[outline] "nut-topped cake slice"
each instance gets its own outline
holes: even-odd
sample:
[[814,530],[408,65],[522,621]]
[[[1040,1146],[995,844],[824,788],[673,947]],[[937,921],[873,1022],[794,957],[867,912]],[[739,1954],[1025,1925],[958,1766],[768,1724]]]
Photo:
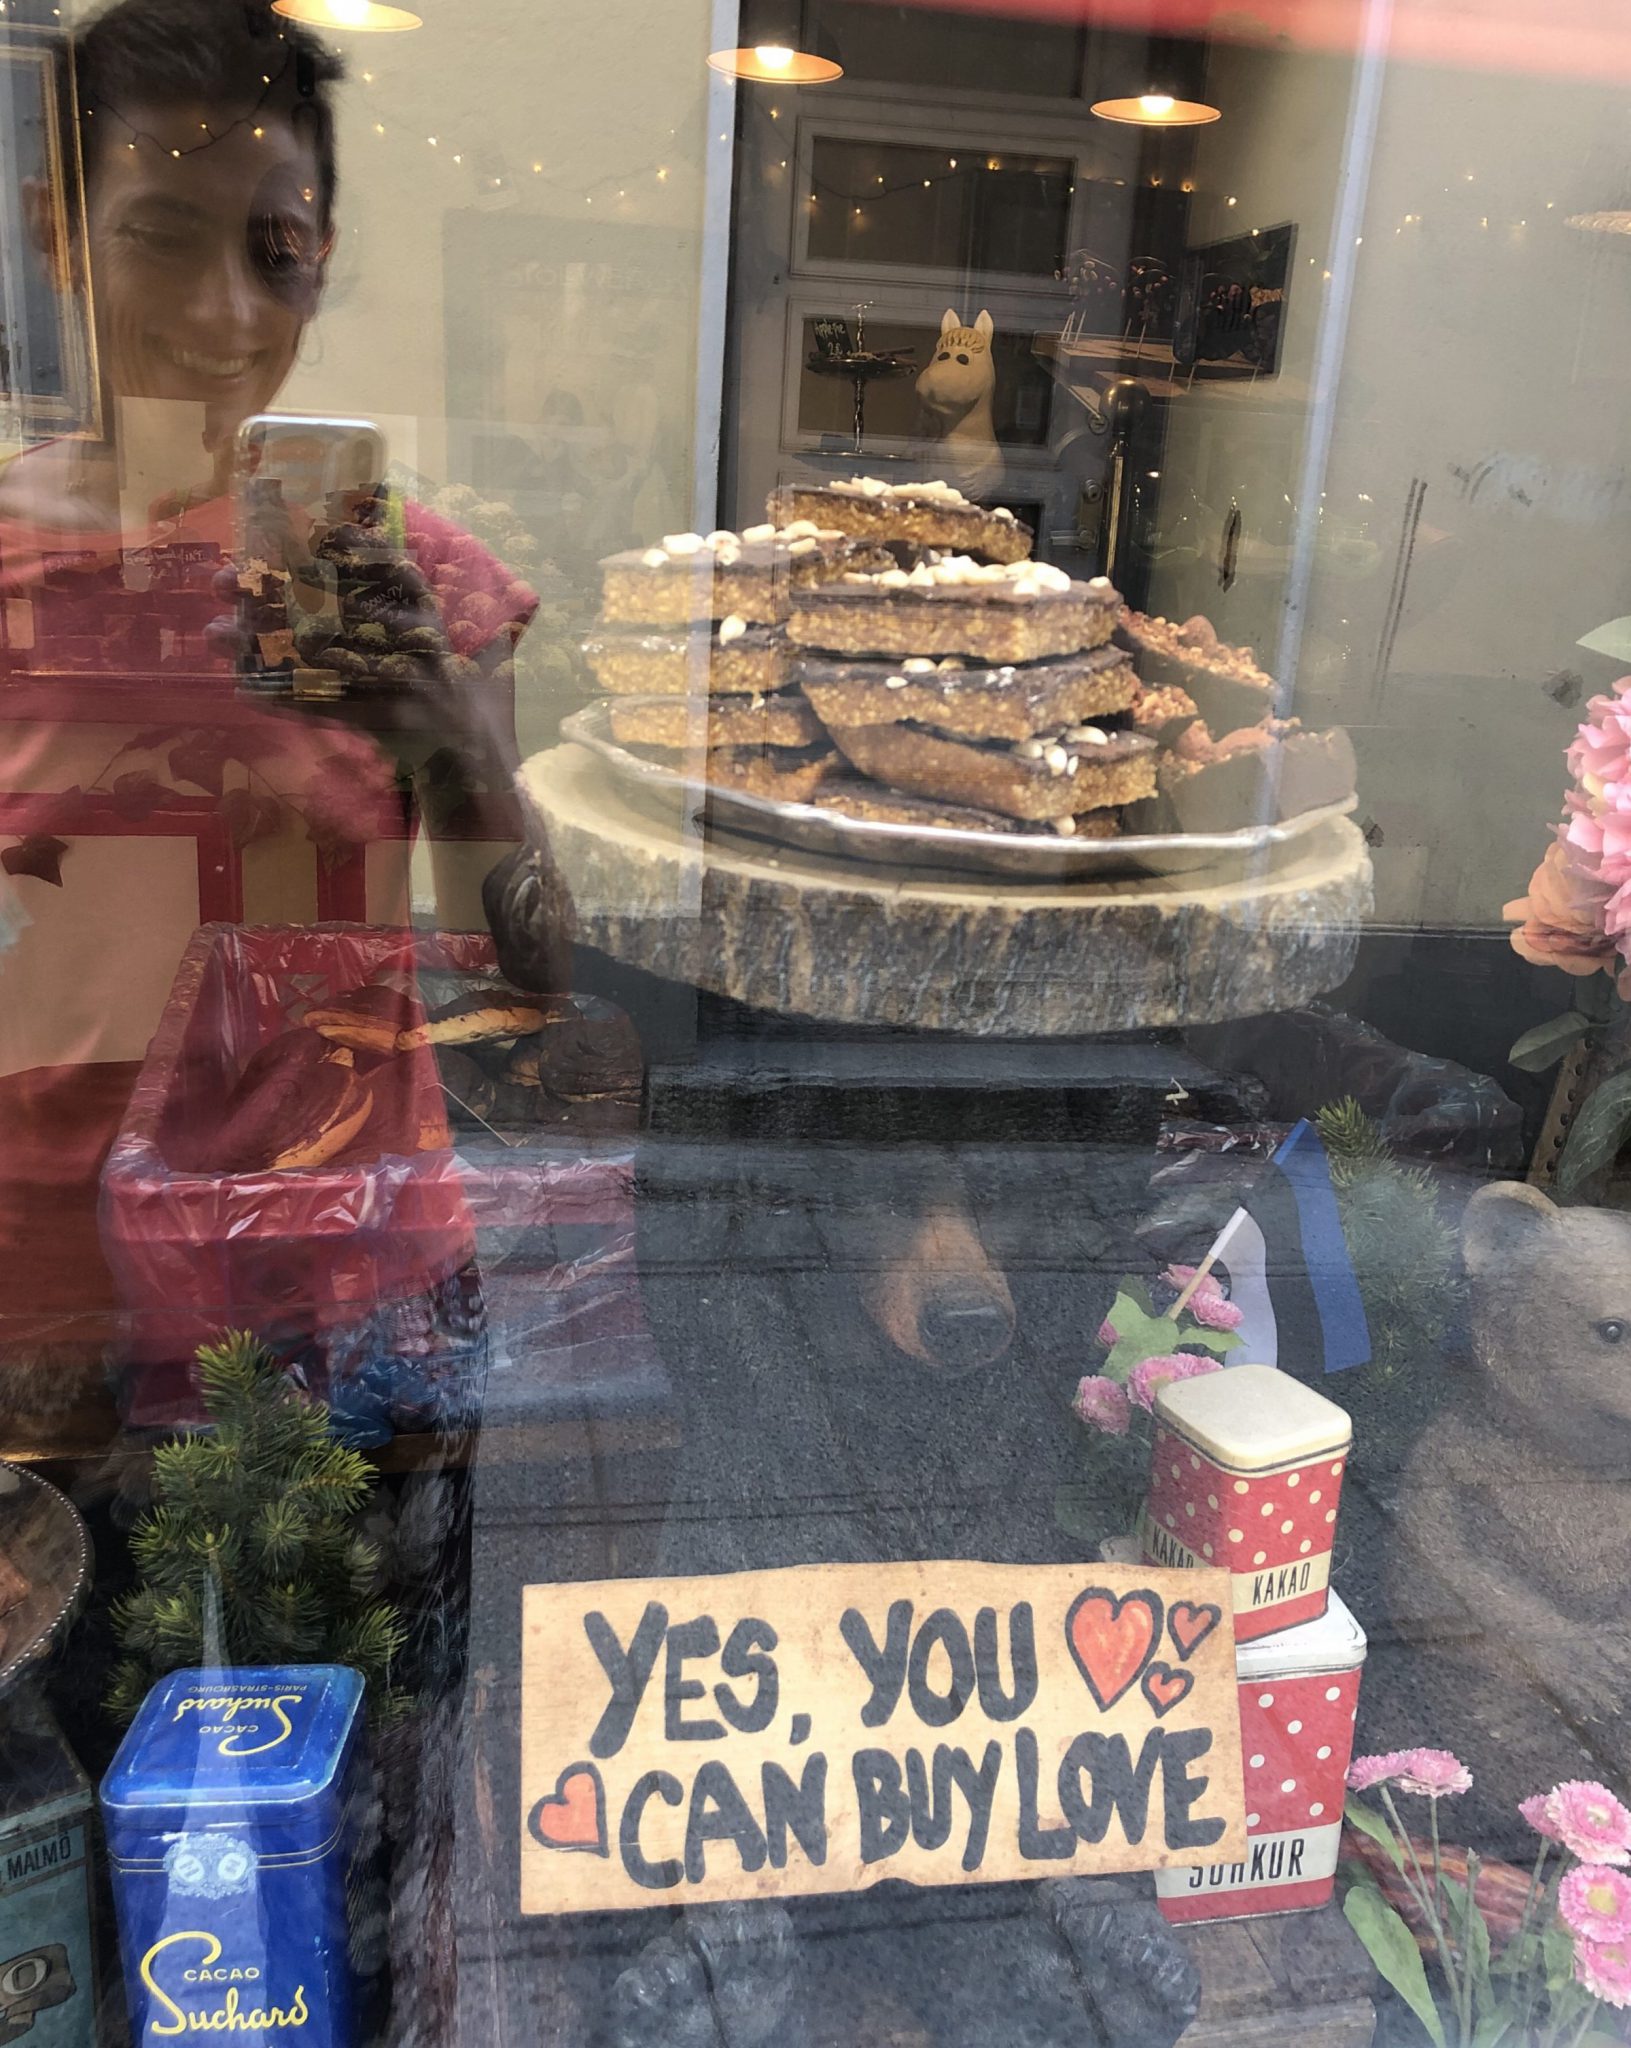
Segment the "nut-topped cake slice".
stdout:
[[1078,655],[1060,656],[1029,664],[981,665],[959,656],[909,656],[897,661],[841,661],[805,653],[797,657],[794,670],[802,690],[824,724],[847,726],[920,722],[948,734],[980,739],[1024,740],[1039,732],[1122,713],[1132,705],[1139,686],[1125,654],[1107,644]]
[[980,555],[1001,564],[1015,563],[1029,556],[1033,533],[1007,509],[981,507],[945,481],[892,483],[866,476],[824,484],[799,482],[783,485],[771,494],[766,510],[775,521],[808,521],[860,538],[911,542],[920,546]]
[[719,530],[705,536],[689,533],[667,535],[659,545],[617,553],[602,560],[602,625],[675,625],[734,616],[747,624],[775,625],[786,617],[793,594],[849,570],[886,568],[894,560],[884,548],[805,521],[780,529],[767,524],[746,529],[742,534]]
[[990,665],[1027,663],[1099,646],[1110,640],[1121,601],[1107,578],[1078,583],[1050,565],[1029,561],[1006,565],[977,563],[965,555],[940,555],[906,569],[844,570],[836,580],[794,592],[787,636],[797,646],[842,654],[933,657],[958,655]]
[[582,643],[584,654],[598,687],[612,695],[658,695],[680,697],[700,689],[716,695],[761,693],[778,690],[788,681],[788,648],[781,627],[750,623],[734,614],[717,621],[701,621],[665,629],[636,626],[606,626],[593,631]]
[[840,752],[858,770],[907,793],[995,811],[1012,818],[1040,822],[1071,820],[1079,813],[1130,803],[1151,795],[1155,788],[1156,745],[1142,735],[1087,725],[1015,742],[987,742],[950,738],[926,725],[894,724],[828,728]]

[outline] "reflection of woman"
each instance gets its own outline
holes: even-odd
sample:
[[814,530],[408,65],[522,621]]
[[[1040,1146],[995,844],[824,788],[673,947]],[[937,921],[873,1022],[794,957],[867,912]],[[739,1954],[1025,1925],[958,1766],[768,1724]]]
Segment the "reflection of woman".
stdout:
[[[288,923],[339,909],[378,921],[405,921],[406,789],[431,756],[437,788],[505,792],[513,748],[507,657],[532,608],[531,594],[469,536],[417,506],[404,508],[404,538],[472,683],[425,680],[396,699],[390,749],[339,722],[273,715],[243,705],[210,629],[232,531],[226,480],[236,426],[276,398],[317,304],[333,235],[336,180],[332,94],[341,67],[316,40],[270,13],[267,0],[122,0],[76,37],[77,121],[85,168],[85,228],[105,422],[101,438],[50,441],[0,467],[0,843],[31,921],[0,975],[0,1242],[0,1350],[96,1340],[107,1297],[94,1232],[95,1174],[187,939],[204,916]],[[24,192],[46,248],[44,193]],[[341,871],[357,884],[349,901],[334,894]]]

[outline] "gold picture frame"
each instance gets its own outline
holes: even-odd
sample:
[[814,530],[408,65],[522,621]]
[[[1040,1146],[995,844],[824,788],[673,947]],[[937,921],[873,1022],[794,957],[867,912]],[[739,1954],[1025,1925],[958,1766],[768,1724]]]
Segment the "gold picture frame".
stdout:
[[98,434],[102,427],[86,243],[82,162],[77,132],[65,132],[60,109],[75,102],[60,85],[72,62],[68,38],[60,29],[13,25],[0,27],[0,447],[15,447],[58,436]]

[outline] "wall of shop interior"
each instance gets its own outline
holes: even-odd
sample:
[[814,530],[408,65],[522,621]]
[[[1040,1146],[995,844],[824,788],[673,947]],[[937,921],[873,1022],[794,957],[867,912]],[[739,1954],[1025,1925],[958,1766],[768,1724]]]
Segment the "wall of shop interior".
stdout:
[[[1243,50],[1215,55],[1212,85],[1226,118],[1204,136],[1197,168],[1197,235],[1219,233],[1221,194],[1238,195],[1230,218],[1298,221],[1299,238],[1283,380],[1289,400],[1283,446],[1250,411],[1208,401],[1175,412],[1168,470],[1206,478],[1214,512],[1237,479],[1249,538],[1239,582],[1224,595],[1213,572],[1172,579],[1168,610],[1208,610],[1225,633],[1274,651],[1287,579],[1274,571],[1275,484],[1293,494],[1309,412],[1294,390],[1309,374],[1333,287],[1323,273],[1352,265],[1352,285],[1294,708],[1310,723],[1342,722],[1354,732],[1361,765],[1361,809],[1375,845],[1379,924],[1487,929],[1524,885],[1562,803],[1563,759],[1582,698],[1624,667],[1575,647],[1578,636],[1631,610],[1631,385],[1623,339],[1631,303],[1631,241],[1568,228],[1568,215],[1625,204],[1630,166],[1621,92],[1580,79],[1388,69],[1357,239],[1342,251],[1330,245],[1354,68],[1306,54]],[[1253,535],[1263,548],[1265,574],[1248,573]]]

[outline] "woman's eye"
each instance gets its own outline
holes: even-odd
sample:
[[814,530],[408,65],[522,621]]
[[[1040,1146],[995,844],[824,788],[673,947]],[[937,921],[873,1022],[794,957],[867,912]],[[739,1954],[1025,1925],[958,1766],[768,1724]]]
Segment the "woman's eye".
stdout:
[[185,253],[189,245],[187,237],[173,230],[129,223],[120,231],[124,240],[144,254],[158,257],[175,256]]
[[1622,1342],[1631,1328],[1631,1324],[1624,1320],[1611,1318],[1599,1322],[1594,1326],[1597,1334],[1605,1343],[1616,1345]]

